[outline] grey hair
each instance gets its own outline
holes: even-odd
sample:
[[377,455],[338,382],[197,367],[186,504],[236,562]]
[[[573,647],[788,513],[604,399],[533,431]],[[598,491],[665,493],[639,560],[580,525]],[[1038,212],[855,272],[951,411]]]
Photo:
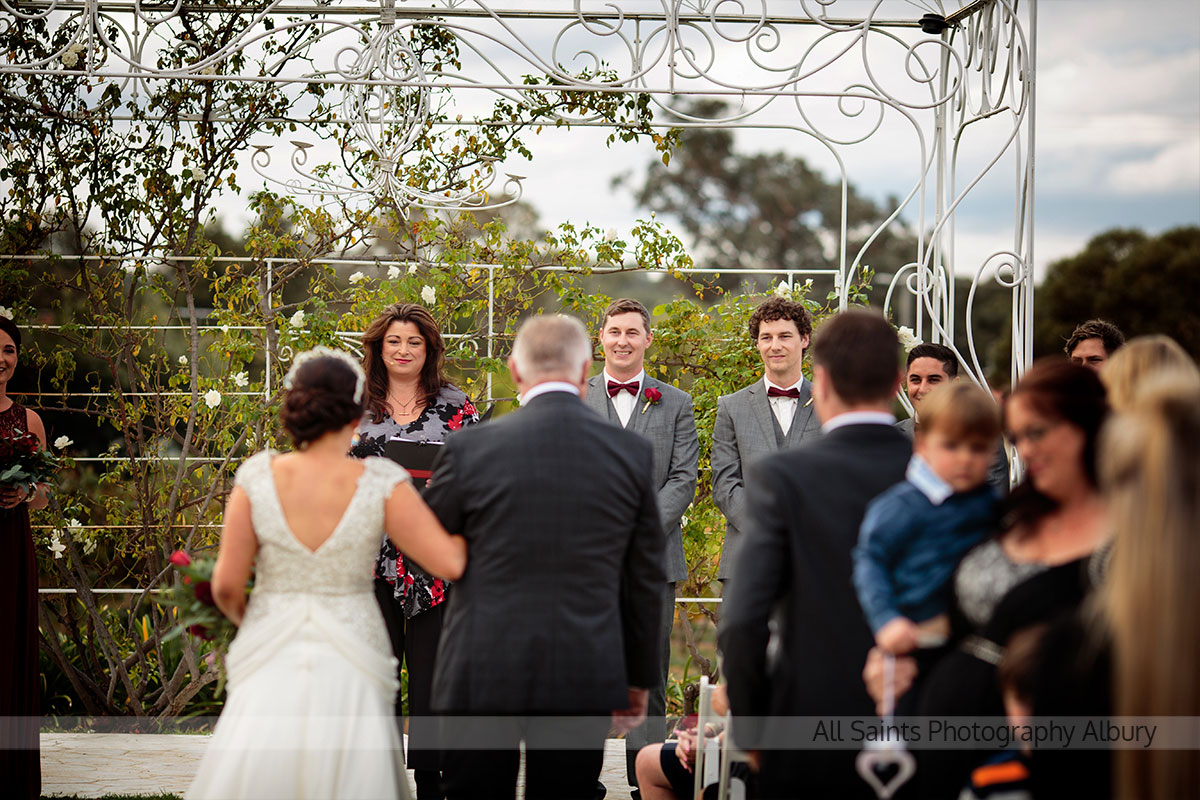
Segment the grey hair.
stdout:
[[559,314],[534,316],[525,320],[518,329],[512,354],[518,372],[523,380],[528,382],[559,378],[573,382],[578,381],[582,370],[592,359],[592,345],[585,326],[575,317]]

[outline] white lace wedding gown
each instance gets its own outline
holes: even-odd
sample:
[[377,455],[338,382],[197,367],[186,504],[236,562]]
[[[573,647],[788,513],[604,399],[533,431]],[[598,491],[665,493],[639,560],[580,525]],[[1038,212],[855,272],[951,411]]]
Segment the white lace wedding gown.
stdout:
[[409,477],[403,469],[386,459],[368,458],[350,504],[330,537],[312,552],[290,532],[277,494],[271,469],[271,450],[249,458],[238,471],[234,482],[248,494],[259,548],[255,584],[242,625],[228,652],[228,696],[212,739],[187,795],[190,800],[300,798],[408,798],[408,788],[393,705],[397,689],[396,664],[373,592],[372,568],[383,532],[383,507],[394,486]]

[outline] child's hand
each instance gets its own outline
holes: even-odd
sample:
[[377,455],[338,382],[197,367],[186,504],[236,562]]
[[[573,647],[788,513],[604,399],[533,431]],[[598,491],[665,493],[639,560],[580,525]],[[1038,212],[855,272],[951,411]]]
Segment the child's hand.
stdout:
[[896,655],[904,654],[916,649],[918,642],[918,630],[916,625],[910,620],[904,617],[896,617],[882,626],[876,634],[875,640],[879,647]]

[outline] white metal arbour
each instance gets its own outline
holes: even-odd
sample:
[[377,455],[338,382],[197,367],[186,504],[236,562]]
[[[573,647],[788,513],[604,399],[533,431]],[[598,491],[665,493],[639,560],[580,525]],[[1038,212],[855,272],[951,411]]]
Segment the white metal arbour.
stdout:
[[[552,3],[527,0],[380,0],[379,5],[301,0],[214,4],[133,0],[0,0],[0,26],[36,19],[65,36],[63,46],[36,61],[20,62],[12,52],[0,54],[0,73],[67,75],[114,83],[135,99],[150,82],[168,80],[273,83],[293,92],[316,82],[339,99],[335,112],[307,121],[319,144],[298,136],[284,165],[271,158],[278,140],[253,143],[252,168],[290,191],[348,198],[387,195],[401,203],[437,208],[468,208],[512,203],[521,193],[521,178],[488,164],[453,192],[421,192],[406,182],[408,144],[426,125],[484,125],[488,104],[501,97],[526,109],[539,93],[570,91],[648,96],[662,126],[668,110],[692,126],[776,128],[818,148],[843,184],[841,237],[835,246],[843,303],[865,247],[848,253],[845,213],[856,151],[880,136],[905,142],[898,163],[913,174],[911,187],[869,241],[903,213],[921,235],[912,259],[894,277],[885,305],[915,304],[916,335],[954,347],[955,272],[974,275],[963,321],[971,344],[960,359],[977,381],[985,381],[970,331],[975,290],[987,280],[1012,289],[1012,378],[1020,375],[1031,353],[1036,0],[578,0]],[[977,263],[958,263],[955,220],[981,182],[994,182],[1000,166],[1011,171],[1005,191],[1012,199],[1011,218],[996,220],[996,239]],[[426,70],[410,48],[411,34],[424,25],[452,35],[461,55],[462,69]],[[224,44],[207,52],[185,33],[183,21],[208,14],[238,18]],[[229,66],[239,54],[281,64],[301,52],[310,68],[237,72]],[[314,170],[329,143],[372,157],[348,160],[362,171]],[[699,96],[729,99],[734,110],[721,119],[688,117],[688,100]],[[545,112],[545,123],[608,124],[598,117]],[[239,109],[216,107],[206,119],[232,119]],[[269,49],[287,40],[286,53]]]

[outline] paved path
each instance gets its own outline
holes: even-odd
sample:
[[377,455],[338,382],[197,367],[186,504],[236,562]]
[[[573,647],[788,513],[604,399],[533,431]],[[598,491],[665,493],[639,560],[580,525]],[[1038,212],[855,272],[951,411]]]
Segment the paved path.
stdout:
[[[192,779],[210,737],[204,735],[110,734],[55,734],[41,734],[42,794],[48,796],[63,795],[85,797],[99,797],[112,794],[132,795],[169,793],[182,796]],[[625,780],[625,753],[623,740],[608,740],[601,779],[608,788],[607,798],[614,800],[629,800],[630,796]]]

